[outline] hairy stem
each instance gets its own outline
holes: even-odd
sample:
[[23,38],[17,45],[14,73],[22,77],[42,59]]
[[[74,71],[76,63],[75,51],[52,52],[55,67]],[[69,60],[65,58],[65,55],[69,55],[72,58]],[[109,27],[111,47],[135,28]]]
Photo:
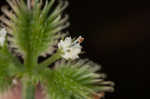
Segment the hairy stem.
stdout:
[[58,50],[55,54],[43,62],[38,65],[42,66],[46,66],[45,67],[50,65],[51,64],[55,62],[61,58],[61,51]]
[[23,82],[22,95],[22,99],[35,99],[35,86],[31,83],[33,82],[28,81],[30,82]]
[[29,51],[28,51],[25,56],[24,63],[25,67],[26,65],[26,69],[29,73],[31,69],[32,70],[37,64],[37,56],[33,53],[32,53]]
[[[35,99],[35,87],[31,81],[30,79],[24,79],[22,83],[23,83],[22,94],[22,99]],[[27,73],[31,73],[34,69],[34,68],[37,64],[37,56],[33,53],[31,52],[33,51],[29,51],[25,54],[24,63],[26,70]]]

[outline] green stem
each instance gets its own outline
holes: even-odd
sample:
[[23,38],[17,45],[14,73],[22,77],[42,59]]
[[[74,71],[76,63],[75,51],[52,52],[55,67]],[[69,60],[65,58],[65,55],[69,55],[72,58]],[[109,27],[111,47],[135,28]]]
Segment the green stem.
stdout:
[[44,67],[48,66],[61,58],[61,54],[62,54],[60,50],[58,50],[55,54],[43,62],[39,64],[41,66],[39,67],[44,66],[46,66]]
[[22,99],[35,99],[35,86],[31,83],[33,82],[23,82],[22,95]]
[[[35,99],[35,87],[31,81],[30,79],[24,79],[22,83],[23,83],[22,94],[22,99]],[[35,69],[34,68],[37,64],[37,57],[32,51],[28,51],[25,55],[24,66],[25,64],[27,74],[30,73],[28,74],[33,73],[31,72]]]
[[37,56],[34,55],[36,54],[30,53],[26,53],[25,60],[24,61],[24,65],[25,65],[27,69],[26,70],[30,72],[37,64]]

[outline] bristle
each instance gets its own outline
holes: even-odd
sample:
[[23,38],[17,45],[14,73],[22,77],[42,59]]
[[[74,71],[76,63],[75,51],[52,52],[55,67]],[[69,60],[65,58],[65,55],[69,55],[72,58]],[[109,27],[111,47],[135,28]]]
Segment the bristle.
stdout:
[[15,17],[15,16],[12,11],[9,11],[7,6],[3,6],[1,10],[7,17],[11,19]]
[[106,81],[99,84],[103,85],[114,86],[115,85],[114,82],[110,81]]
[[13,2],[16,0],[7,0],[8,3],[15,13],[18,13],[18,8],[16,4],[16,2]]
[[0,21],[1,21],[6,25],[10,27],[12,23],[11,21],[4,16],[2,16],[0,17]]
[[10,27],[5,27],[9,35],[13,36],[13,32],[12,29],[8,28]]

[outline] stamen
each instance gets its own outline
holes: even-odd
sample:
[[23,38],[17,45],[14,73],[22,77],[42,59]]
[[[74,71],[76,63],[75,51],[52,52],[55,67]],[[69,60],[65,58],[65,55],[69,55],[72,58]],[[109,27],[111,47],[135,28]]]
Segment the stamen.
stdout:
[[81,36],[80,35],[77,39],[77,41],[76,39],[73,43],[73,45],[79,43],[79,44],[83,42],[84,40],[85,39]]
[[85,38],[81,37],[78,39],[78,43],[81,43],[85,40],[83,39]]

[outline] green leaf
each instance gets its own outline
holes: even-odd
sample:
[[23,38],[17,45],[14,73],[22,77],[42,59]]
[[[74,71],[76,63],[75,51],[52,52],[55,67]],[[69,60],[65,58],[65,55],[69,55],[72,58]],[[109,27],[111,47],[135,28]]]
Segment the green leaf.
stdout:
[[10,72],[10,67],[14,67],[14,64],[11,63],[8,57],[2,56],[2,53],[0,53],[0,92],[5,92],[3,91],[9,90],[7,89],[11,86],[12,78],[13,75],[11,75],[15,73],[11,71]]
[[14,56],[9,52],[7,47],[5,46],[1,49],[0,50],[0,91],[3,92],[9,89],[7,88],[10,88],[12,83],[13,78],[16,77],[19,72],[21,72],[19,73],[23,72],[24,68],[23,67],[16,57]]
[[[54,0],[47,1],[49,0],[47,0],[44,7],[42,7],[42,2],[39,2],[39,0],[36,0],[32,9],[29,9],[27,5],[25,4],[24,0],[7,0],[11,7],[14,11],[15,13],[15,17],[9,19],[12,24],[8,27],[8,30],[12,31],[12,35],[13,35],[11,42],[13,42],[24,54],[29,53],[33,55],[37,56],[46,51],[52,44],[55,39],[56,42],[56,37],[60,31],[61,32],[64,29],[69,26],[69,23],[67,22],[68,16],[64,17],[63,12],[63,11],[67,6],[68,3],[67,2],[63,2],[61,1],[55,4]],[[5,10],[4,12],[8,12],[8,9],[7,11]],[[53,10],[54,6],[56,9]],[[9,14],[4,13],[7,15]]]
[[[82,61],[68,62],[64,62],[58,63],[53,71],[46,74],[42,77],[44,81],[43,80],[44,84],[43,85],[47,91],[47,93],[50,98],[51,99],[73,99],[70,97],[74,97],[74,99],[86,99],[89,97],[93,94],[100,91],[104,92],[113,90],[113,83],[109,81],[109,84],[108,81],[104,81],[104,78],[107,77],[103,75],[105,74],[99,74],[95,72],[100,69],[97,68],[100,66],[92,62],[89,62],[89,60],[80,60]],[[42,71],[45,72],[47,71]],[[41,74],[43,74],[42,72]]]

